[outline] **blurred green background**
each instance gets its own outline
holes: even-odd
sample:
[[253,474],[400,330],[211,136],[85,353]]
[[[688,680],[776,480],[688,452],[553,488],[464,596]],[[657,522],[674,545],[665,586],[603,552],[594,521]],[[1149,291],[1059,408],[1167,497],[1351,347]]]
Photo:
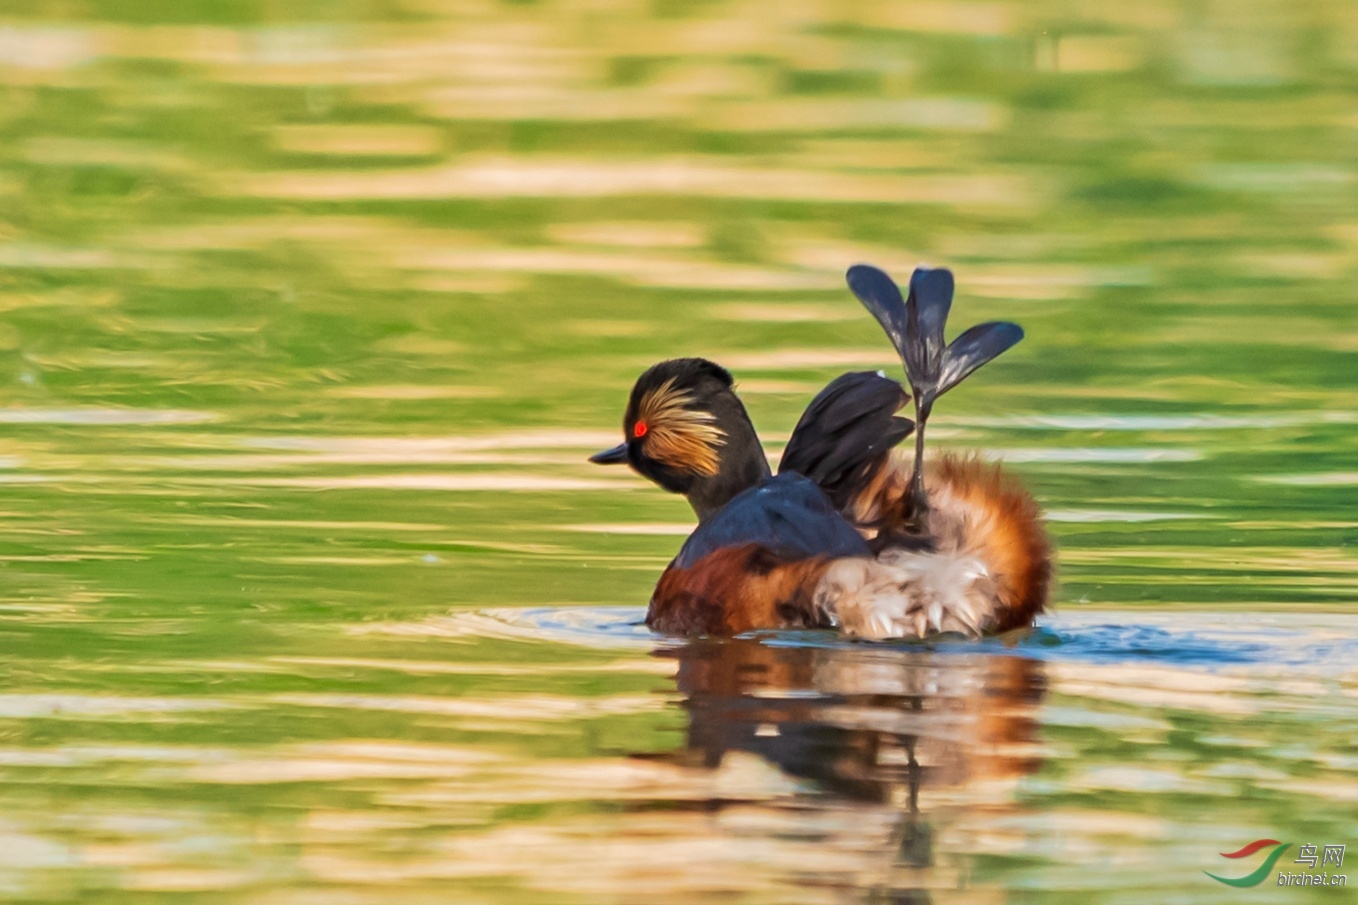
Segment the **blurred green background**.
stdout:
[[[0,0],[0,731],[0,897],[21,901],[391,902],[457,901],[860,901],[928,901],[903,895],[1048,902],[1089,887],[1137,903],[1179,889],[1180,901],[1228,901],[1198,871],[1253,838],[1354,841],[1356,682],[1347,644],[1358,580],[1358,306],[1358,19],[1351,0],[1157,0],[1122,6],[1084,2],[639,2]],[[960,824],[937,817],[939,860],[962,867],[874,885],[861,878],[808,884],[773,822],[682,825],[670,850],[629,849],[655,829],[613,818],[638,800],[659,811],[710,793],[702,769],[637,780],[629,754],[671,752],[684,738],[672,663],[646,657],[652,642],[585,607],[639,607],[692,521],[684,501],[583,457],[615,442],[630,383],[652,361],[696,353],[726,364],[774,453],[814,391],[845,369],[898,367],[882,334],[843,287],[843,269],[864,260],[904,276],[920,261],[955,269],[955,323],[1016,319],[1029,337],[941,404],[930,437],[1006,459],[1045,503],[1060,550],[1059,613],[1162,628],[1119,653],[1175,648],[1187,609],[1214,625],[1275,626],[1191,662],[1130,667],[1066,660],[1044,677],[1038,776],[1001,800],[1022,818],[991,840],[993,800]],[[711,864],[727,832],[752,863],[708,885],[645,872],[657,860]],[[1291,624],[1321,673],[1273,667],[1267,645]],[[1089,780],[1140,756],[1142,744],[1168,758],[1155,775]],[[830,822],[843,803],[776,787]],[[569,869],[581,834],[600,868],[585,878]],[[1225,677],[1216,655],[1243,648],[1256,658]],[[739,774],[736,799],[759,798],[768,777]]]

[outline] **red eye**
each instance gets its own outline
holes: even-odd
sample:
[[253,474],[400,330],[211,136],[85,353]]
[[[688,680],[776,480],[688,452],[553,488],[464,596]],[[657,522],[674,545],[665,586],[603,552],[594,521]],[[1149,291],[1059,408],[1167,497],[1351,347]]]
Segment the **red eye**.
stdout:
[[637,421],[634,426],[633,433],[635,438],[642,438],[648,433],[648,427],[644,421]]

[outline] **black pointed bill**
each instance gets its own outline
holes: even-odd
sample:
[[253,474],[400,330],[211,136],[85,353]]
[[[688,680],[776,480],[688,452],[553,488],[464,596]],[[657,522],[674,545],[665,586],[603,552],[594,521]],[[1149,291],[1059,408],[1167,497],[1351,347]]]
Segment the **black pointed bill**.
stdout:
[[596,464],[625,464],[628,460],[628,448],[626,442],[612,448],[597,453],[589,457],[589,461]]

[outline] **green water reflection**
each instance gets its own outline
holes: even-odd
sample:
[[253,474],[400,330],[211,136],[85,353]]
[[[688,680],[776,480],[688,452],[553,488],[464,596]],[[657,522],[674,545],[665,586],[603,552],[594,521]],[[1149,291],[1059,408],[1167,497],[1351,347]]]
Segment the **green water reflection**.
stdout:
[[[1250,839],[1358,844],[1353,600],[1358,596],[1358,308],[1358,23],[1349,0],[848,3],[586,2],[0,0],[0,719],[0,899],[22,901],[311,903],[466,902],[1236,902],[1241,894],[1201,876]],[[701,353],[731,367],[759,429],[775,451],[811,394],[845,368],[895,367],[886,343],[841,284],[844,267],[862,259],[902,274],[920,260],[953,266],[967,320],[1017,319],[1029,339],[945,401],[930,436],[1004,457],[1045,502],[1060,549],[1060,622],[1028,647],[956,651],[829,650],[750,643],[669,650],[589,609],[578,626],[523,610],[640,606],[691,522],[688,507],[632,476],[587,466],[585,454],[615,442],[626,389],[659,358]],[[1272,890],[1284,900],[1338,899],[1335,890]],[[1129,629],[1082,635],[1090,619]]]

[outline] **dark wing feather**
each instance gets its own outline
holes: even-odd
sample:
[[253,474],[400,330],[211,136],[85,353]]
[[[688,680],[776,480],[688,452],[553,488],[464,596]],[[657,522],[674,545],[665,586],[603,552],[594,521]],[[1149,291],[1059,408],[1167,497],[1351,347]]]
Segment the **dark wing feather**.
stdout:
[[761,545],[782,559],[795,560],[824,555],[832,557],[871,555],[867,544],[859,534],[832,506],[825,494],[810,480],[798,474],[780,474],[757,487],[741,492],[715,515],[699,525],[684,544],[674,562],[675,567],[685,570],[718,549],[752,543]]
[[913,422],[895,414],[908,399],[899,383],[876,372],[853,372],[836,377],[809,405],[794,430],[780,462],[779,474],[797,473],[808,477],[826,493],[837,508],[844,509],[857,491],[861,482],[883,454],[905,439],[913,430]]
[[988,322],[971,327],[953,341],[946,349],[937,391],[938,397],[955,386],[977,369],[1019,342],[1024,336],[1023,330],[1016,324],[1007,322]]
[[794,437],[811,429],[839,431],[862,420],[866,412],[882,410],[889,414],[900,408],[906,400],[899,383],[878,371],[847,372],[834,379],[822,389],[808,406],[793,433]]

